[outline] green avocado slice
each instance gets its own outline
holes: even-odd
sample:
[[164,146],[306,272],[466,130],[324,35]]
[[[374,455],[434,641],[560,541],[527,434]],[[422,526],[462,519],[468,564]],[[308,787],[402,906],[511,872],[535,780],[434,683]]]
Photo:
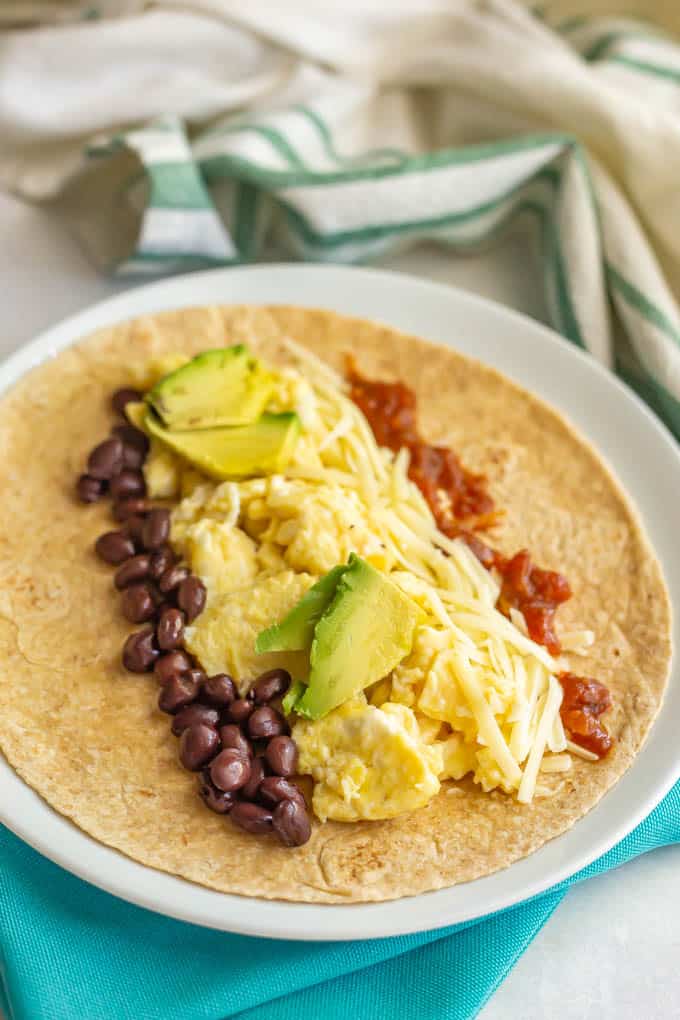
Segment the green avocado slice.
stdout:
[[259,633],[256,640],[255,649],[257,654],[279,651],[309,650],[312,644],[315,627],[334,597],[338,583],[344,572],[348,569],[348,565],[338,565],[316,582],[282,621]]
[[289,715],[293,711],[297,711],[297,703],[304,693],[306,689],[306,685],[301,679],[294,679],[288,691],[282,700],[282,709],[285,715]]
[[320,718],[359,692],[387,675],[411,650],[416,626],[421,614],[418,606],[384,575],[354,554],[350,554],[348,565],[339,578],[333,599],[316,626],[310,654],[311,669],[307,689],[295,705],[295,711],[312,719]]
[[265,414],[250,425],[183,431],[175,431],[164,428],[151,410],[147,410],[142,425],[144,430],[211,477],[221,480],[229,478],[275,473],[282,470],[291,459],[300,431],[300,422],[296,413]]
[[209,350],[198,355],[182,366],[162,378],[147,394],[146,401],[157,413],[165,427],[173,431],[180,430],[209,429],[217,427],[251,424],[261,415],[274,387],[274,378],[257,359],[251,356],[244,345],[237,345],[227,348]]

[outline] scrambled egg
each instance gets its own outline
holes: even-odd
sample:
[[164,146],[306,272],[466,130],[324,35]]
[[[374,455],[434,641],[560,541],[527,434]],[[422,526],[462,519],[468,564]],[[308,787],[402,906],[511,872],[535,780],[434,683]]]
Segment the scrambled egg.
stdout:
[[290,567],[298,571],[305,571],[321,575],[339,563],[346,562],[350,552],[354,551],[378,569],[388,572],[394,561],[370,519],[368,508],[356,492],[337,485],[320,484],[308,481],[273,476],[265,480],[265,489],[259,497],[243,499],[243,527],[264,545],[273,547]]
[[416,628],[411,653],[394,669],[391,680],[391,699],[412,708],[417,704],[437,655],[447,646],[448,634],[429,625],[422,625]]
[[474,743],[466,743],[462,735],[455,733],[439,744],[442,756],[442,770],[440,774],[440,779],[450,778],[456,780],[462,779],[466,774],[475,770],[477,762],[477,749]]
[[385,819],[424,806],[439,790],[438,774],[442,771],[442,758],[440,748],[422,743],[417,722],[409,708],[388,702],[380,708],[368,704],[362,695],[347,702],[316,723],[300,719],[293,728],[293,736],[298,745],[301,771],[314,777],[313,810],[322,821],[329,817],[341,821],[355,821],[361,819]]
[[239,522],[241,495],[241,483],[226,481],[216,485],[207,482],[197,486],[179,504],[172,513],[171,542],[183,551],[185,538],[188,528],[200,520],[210,520],[235,525]]
[[350,552],[354,551],[378,569],[388,572],[394,564],[394,557],[382,540],[379,529],[371,520],[370,510],[357,493],[337,485],[322,485],[317,482],[273,476],[239,482],[224,482],[216,486],[198,485],[189,497],[183,500],[173,514],[172,541],[181,546],[191,525],[200,520],[208,519],[238,524],[257,544],[257,557],[261,570],[291,569],[321,576],[339,563],[346,562]]
[[226,672],[239,682],[243,694],[259,674],[278,665],[286,668],[297,678],[304,678],[308,667],[306,654],[302,653],[275,653],[256,655],[254,648],[257,634],[275,621],[286,615],[317,579],[307,574],[296,574],[291,570],[261,578],[246,587],[224,594],[209,594],[206,608],[191,626],[185,629],[185,645],[192,654],[196,656],[208,674]]
[[184,554],[192,571],[205,582],[209,598],[216,594],[226,594],[252,585],[258,573],[255,542],[240,529],[228,523],[204,518],[187,527],[183,541]]

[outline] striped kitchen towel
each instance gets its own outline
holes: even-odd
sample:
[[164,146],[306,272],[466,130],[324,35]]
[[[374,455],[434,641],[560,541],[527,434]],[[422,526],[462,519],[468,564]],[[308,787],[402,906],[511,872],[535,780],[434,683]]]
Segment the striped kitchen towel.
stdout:
[[341,5],[310,5],[302,0],[245,5],[235,0],[130,0],[8,5],[0,22],[0,183],[30,199],[58,201],[95,261],[122,273],[156,274],[275,256],[346,262],[375,259],[385,252],[428,238],[458,253],[492,243],[510,222],[522,220],[540,239],[548,304],[555,328],[626,378],[680,436],[680,318],[676,299],[680,277],[680,61],[680,5],[638,0],[645,22],[612,17],[617,3],[586,3],[608,13],[598,18],[565,17],[574,4],[557,0],[535,11],[513,0],[395,0],[391,3],[351,0]]

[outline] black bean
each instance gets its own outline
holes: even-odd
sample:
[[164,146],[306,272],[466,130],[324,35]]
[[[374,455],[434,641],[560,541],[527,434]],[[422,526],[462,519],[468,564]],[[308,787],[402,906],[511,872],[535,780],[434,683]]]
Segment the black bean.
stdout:
[[265,758],[273,773],[279,776],[288,777],[296,774],[298,763],[298,749],[293,739],[287,735],[274,736],[269,742],[265,752]]
[[157,628],[157,641],[160,648],[165,651],[173,650],[179,647],[182,641],[184,630],[184,614],[178,609],[171,607],[165,607],[161,612]]
[[139,470],[123,469],[110,480],[110,489],[111,495],[114,500],[119,501],[130,498],[141,498],[145,496],[146,492],[146,485],[144,477]]
[[261,782],[258,793],[263,803],[268,806],[274,807],[280,802],[284,800],[299,800],[304,807],[306,807],[306,802],[303,794],[299,787],[285,778],[277,775],[278,776],[267,776]]
[[100,480],[109,480],[122,469],[123,458],[123,443],[119,437],[114,436],[97,445],[91,452],[88,458],[87,469],[89,475]]
[[134,515],[126,519],[124,526],[124,531],[133,539],[137,552],[144,552],[143,540],[142,535],[143,535],[144,517],[138,515]]
[[199,771],[213,757],[219,746],[219,739],[216,729],[200,722],[192,725],[185,729],[180,738],[179,758],[183,766],[191,771]]
[[219,714],[217,710],[204,705],[193,702],[183,708],[174,716],[171,729],[175,736],[180,736],[183,731],[190,726],[196,723],[202,723],[216,728],[219,720]]
[[164,508],[154,508],[149,513],[145,521],[142,538],[146,549],[150,551],[157,549],[166,544],[170,533],[170,513],[168,509]]
[[137,472],[142,468],[145,458],[145,454],[136,446],[124,443],[123,446],[123,468]]
[[264,760],[260,757],[256,757],[251,760],[251,772],[248,782],[241,788],[241,796],[246,800],[255,800],[257,796],[260,785],[266,776],[266,768]]
[[152,507],[145,498],[131,496],[131,497],[122,498],[115,502],[113,508],[113,516],[117,521],[124,522],[136,516],[143,517]]
[[76,490],[79,500],[84,503],[94,503],[101,499],[105,492],[106,483],[87,474],[83,474],[77,479]]
[[277,668],[266,672],[259,676],[253,688],[254,700],[259,704],[264,704],[281,695],[287,690],[291,682],[291,676],[285,669]]
[[206,703],[223,707],[227,706],[234,702],[238,696],[235,684],[232,678],[226,674],[217,674],[205,680],[202,687],[201,698]]
[[231,812],[231,817],[234,823],[248,832],[255,834],[262,834],[272,831],[272,813],[265,808],[247,801],[238,801]]
[[154,668],[154,672],[160,683],[166,683],[174,676],[179,676],[185,673],[192,668],[192,664],[191,660],[185,652],[179,650],[175,650],[164,655],[158,659]]
[[226,814],[230,812],[236,802],[236,794],[233,792],[226,792],[217,789],[210,778],[209,769],[205,769],[202,774],[199,786],[199,794],[207,807],[219,814]]
[[112,394],[111,402],[114,412],[124,416],[126,403],[139,402],[143,399],[143,394],[137,389],[130,387],[123,387],[118,389]]
[[149,557],[145,554],[139,554],[128,559],[119,567],[114,576],[114,585],[118,590],[122,590],[133,584],[137,583],[146,579],[149,574]]
[[206,679],[206,675],[204,671],[197,667],[195,667],[189,670],[188,670],[186,675],[190,677],[194,682],[201,686]]
[[227,748],[219,753],[210,764],[210,776],[216,787],[226,792],[233,792],[244,786],[250,777],[251,768],[248,756],[233,748]]
[[206,588],[202,581],[196,577],[191,575],[182,581],[178,588],[177,599],[178,605],[186,614],[187,622],[192,622],[202,611],[205,605],[206,599]]
[[265,705],[256,708],[249,717],[247,726],[249,735],[255,739],[268,739],[282,734],[287,731],[287,724],[283,716],[270,706]]
[[297,800],[284,800],[274,809],[272,822],[273,827],[283,844],[290,847],[304,845],[311,837],[311,827],[309,818],[306,808]]
[[149,440],[145,433],[130,424],[123,424],[115,426],[112,430],[112,433],[120,438],[125,446],[135,446],[145,457],[148,452],[150,444]]
[[228,724],[221,727],[219,731],[223,749],[232,748],[239,751],[249,757],[253,756],[253,748],[237,724]]
[[162,575],[159,581],[159,589],[165,594],[169,594],[177,589],[182,582],[189,576],[189,572],[186,567],[175,564],[167,569]]
[[106,562],[112,565],[120,564],[134,555],[135,549],[132,539],[127,535],[120,531],[111,531],[99,536],[95,544],[95,550],[98,556]]
[[161,687],[158,700],[158,705],[161,710],[169,714],[174,714],[195,700],[198,692],[198,685],[187,674],[179,676],[172,676],[165,685]]
[[124,644],[122,656],[123,665],[131,672],[140,673],[148,672],[153,666],[158,657],[159,653],[154,644],[154,629],[147,627],[130,635]]
[[123,443],[122,448],[122,466],[132,471],[141,471],[147,455],[136,445],[132,443]]
[[155,580],[160,580],[162,576],[175,562],[175,558],[172,550],[169,545],[165,545],[151,553],[150,561],[150,576]]
[[237,699],[230,704],[227,709],[226,714],[230,721],[239,724],[245,722],[253,712],[254,706],[252,702],[245,699]]
[[149,621],[156,613],[156,604],[151,587],[144,583],[137,583],[124,588],[121,604],[122,612],[126,619],[133,623],[141,623]]

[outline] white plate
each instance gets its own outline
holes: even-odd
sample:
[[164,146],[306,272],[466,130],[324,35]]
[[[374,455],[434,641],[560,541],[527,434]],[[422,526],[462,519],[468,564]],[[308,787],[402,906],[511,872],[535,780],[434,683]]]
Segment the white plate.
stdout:
[[[0,390],[5,389],[32,367],[95,329],[131,317],[173,307],[214,303],[281,303],[323,307],[385,322],[427,338],[448,344],[499,369],[565,412],[605,456],[636,503],[663,565],[674,605],[680,605],[680,559],[678,552],[676,512],[680,502],[680,456],[675,441],[641,401],[594,361],[538,323],[481,298],[445,286],[383,271],[338,267],[276,265],[200,273],[147,285],[102,303],[58,325],[15,354],[0,367]],[[94,841],[51,809],[0,759],[0,820],[38,851],[87,881],[136,904],[197,924],[245,934],[280,938],[330,940],[379,937],[431,929],[476,918],[534,896],[576,872],[609,849],[647,815],[680,775],[680,743],[677,738],[677,721],[680,717],[680,682],[675,668],[664,705],[645,747],[629,771],[585,819],[529,857],[494,875],[452,888],[383,904],[328,906],[271,902],[222,894],[145,867]],[[674,644],[679,647],[677,616],[674,622]]]

